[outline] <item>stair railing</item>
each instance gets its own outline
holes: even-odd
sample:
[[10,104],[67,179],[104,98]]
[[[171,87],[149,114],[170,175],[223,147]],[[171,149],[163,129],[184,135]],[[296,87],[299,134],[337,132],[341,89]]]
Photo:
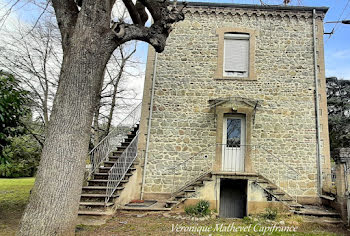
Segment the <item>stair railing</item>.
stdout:
[[118,125],[109,132],[107,136],[102,139],[89,153],[89,158],[90,166],[87,177],[89,179],[97,170],[102,164],[103,162],[107,160],[111,152],[116,149],[119,144],[126,138],[129,131],[136,126],[137,123],[139,123],[141,115],[141,108],[142,104],[140,102]]
[[213,166],[213,162],[215,155],[215,147],[211,146],[205,148],[199,152],[192,155],[184,160],[179,162],[180,163],[175,163],[175,160],[173,166],[164,170],[163,175],[171,175],[172,181],[171,191],[173,195],[178,192],[179,192],[194,182],[212,172]]
[[173,166],[164,170],[162,175],[172,175],[172,186],[171,191],[173,195],[183,190],[190,185],[206,175],[212,172],[213,168],[213,162],[215,158],[216,152],[214,148],[220,148],[222,151],[222,163],[229,168],[225,171],[244,174],[245,172],[245,168],[244,163],[237,158],[230,162],[228,160],[234,156],[242,155],[246,156],[249,152],[254,168],[254,172],[270,181],[288,194],[297,202],[297,194],[293,194],[292,190],[296,187],[291,188],[292,184],[297,185],[296,181],[300,175],[298,171],[261,145],[240,145],[236,147],[230,147],[225,151],[226,144],[218,144],[210,146],[182,161],[176,162],[175,160]]
[[298,181],[300,174],[295,168],[288,164],[276,155],[271,151],[264,147],[260,145],[256,145],[252,163],[253,163],[256,172],[261,176],[270,181],[290,196],[294,202],[297,202],[297,198],[298,194],[296,190],[297,190],[299,184]]
[[111,168],[108,173],[108,179],[106,192],[105,203],[106,205],[116,190],[120,183],[124,178],[129,169],[135,160],[137,156],[137,148],[139,133],[138,131],[136,135],[134,138],[128,146],[123,152],[112,167]]

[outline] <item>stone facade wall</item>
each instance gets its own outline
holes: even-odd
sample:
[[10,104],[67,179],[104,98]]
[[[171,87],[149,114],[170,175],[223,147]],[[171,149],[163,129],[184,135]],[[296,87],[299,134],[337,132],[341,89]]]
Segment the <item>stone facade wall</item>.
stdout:
[[[200,154],[185,168],[179,166],[175,181],[187,179],[188,170],[199,170],[207,161],[202,157],[215,158],[217,130],[216,115],[209,107],[209,100],[225,97],[241,97],[260,102],[255,114],[250,137],[252,145],[261,145],[266,151],[261,150],[251,157],[254,172],[257,168],[256,164],[259,158],[266,162],[260,169],[266,177],[282,187],[289,187],[285,190],[293,195],[306,196],[316,196],[317,191],[315,97],[313,53],[312,12],[284,12],[248,9],[212,10],[202,10],[192,7],[187,11],[184,22],[177,23],[168,40],[166,50],[158,56],[156,71],[156,81],[148,161],[145,184],[145,193],[168,193],[172,191],[173,177],[171,170],[165,170],[204,150],[205,154]],[[223,27],[242,28],[256,30],[255,53],[255,66],[256,80],[231,80],[213,79],[218,65],[218,42],[217,29]],[[270,155],[277,157],[300,173],[297,179],[292,180],[285,175],[288,167]],[[149,106],[150,91],[146,89],[144,96],[144,107]],[[150,74],[145,80],[148,88],[152,78]],[[144,126],[149,113],[145,111],[143,116]],[[150,49],[149,55],[154,55],[154,50]]]

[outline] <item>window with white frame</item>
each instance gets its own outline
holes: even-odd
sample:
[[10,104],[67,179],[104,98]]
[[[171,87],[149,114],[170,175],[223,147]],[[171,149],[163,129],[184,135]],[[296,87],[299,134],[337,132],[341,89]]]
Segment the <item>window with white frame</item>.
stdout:
[[224,76],[237,77],[249,77],[249,40],[250,38],[249,34],[241,33],[224,33],[224,53],[223,74]]

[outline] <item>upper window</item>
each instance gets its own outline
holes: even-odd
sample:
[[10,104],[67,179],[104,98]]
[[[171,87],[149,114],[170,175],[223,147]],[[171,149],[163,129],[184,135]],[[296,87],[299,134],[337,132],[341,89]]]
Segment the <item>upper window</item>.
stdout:
[[249,34],[237,33],[224,33],[224,56],[223,75],[231,77],[248,77],[249,71]]
[[256,38],[258,31],[252,29],[248,29],[229,27],[224,27],[220,28],[217,28],[216,32],[218,36],[218,48],[217,67],[214,76],[215,79],[227,79],[250,80],[256,80],[255,61],[255,46]]

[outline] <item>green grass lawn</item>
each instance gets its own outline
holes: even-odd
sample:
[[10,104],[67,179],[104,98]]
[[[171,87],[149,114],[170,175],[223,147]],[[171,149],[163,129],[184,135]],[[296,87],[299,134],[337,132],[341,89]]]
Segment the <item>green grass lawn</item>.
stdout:
[[[211,226],[215,228],[216,224],[220,224],[229,225],[231,222],[238,226],[246,226],[258,224],[265,226],[274,224],[260,217],[258,221],[249,218],[232,220],[233,219],[223,219],[219,218],[200,222],[196,222],[165,217],[161,214],[152,214],[141,217],[134,213],[127,214],[119,213],[105,224],[101,226],[87,226],[81,225],[77,227],[76,235],[83,236],[87,235],[96,236],[119,235],[117,236],[148,235],[152,236],[169,235],[199,235],[198,233],[188,233],[180,232],[176,233],[172,231],[172,227],[177,225],[184,226]],[[34,178],[19,178],[15,179],[0,179],[0,235],[8,236],[15,235],[22,214],[28,201],[30,191],[34,183]],[[285,216],[281,215],[274,222],[278,223],[282,220],[288,225],[293,225],[298,226],[298,232],[294,233],[282,233],[264,234],[267,235],[273,235],[277,236],[281,235],[326,236],[349,235],[349,231],[344,226],[324,224],[320,222],[314,223],[309,223],[305,222],[303,217],[294,215],[290,216]],[[247,233],[212,233],[202,233],[201,235],[262,235],[262,233],[252,231]]]
[[35,178],[15,178],[13,179],[0,179],[0,235],[14,235],[18,225],[20,219],[26,205],[28,201],[30,191],[34,184]]

